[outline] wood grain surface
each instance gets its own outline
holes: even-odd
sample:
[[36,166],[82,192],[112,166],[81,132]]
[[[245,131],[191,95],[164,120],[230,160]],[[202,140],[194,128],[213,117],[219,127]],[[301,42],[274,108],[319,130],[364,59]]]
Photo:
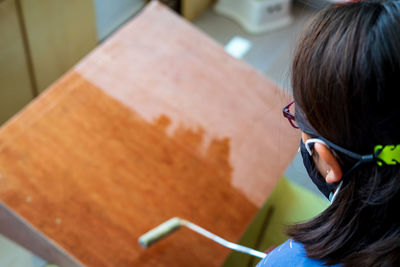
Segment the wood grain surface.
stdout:
[[140,235],[168,219],[177,216],[190,220],[231,241],[237,241],[295,154],[299,136],[281,116],[281,107],[290,99],[273,84],[246,64],[227,55],[220,46],[158,3],[153,1],[142,13],[83,60],[0,130],[0,200],[33,227],[84,265],[89,266],[219,266],[228,254],[228,250],[186,229],[182,229],[146,250],[142,249],[136,241]]

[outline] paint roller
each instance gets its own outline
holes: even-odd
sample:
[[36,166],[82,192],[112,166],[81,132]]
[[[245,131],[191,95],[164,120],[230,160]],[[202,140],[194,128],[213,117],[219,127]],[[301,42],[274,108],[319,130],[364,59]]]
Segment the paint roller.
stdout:
[[234,243],[230,242],[208,231],[203,228],[188,221],[177,217],[174,217],[165,222],[144,234],[138,239],[139,243],[143,248],[147,248],[158,241],[176,231],[182,226],[184,226],[196,232],[201,235],[206,237],[221,245],[233,250],[254,256],[259,258],[263,258],[268,254]]

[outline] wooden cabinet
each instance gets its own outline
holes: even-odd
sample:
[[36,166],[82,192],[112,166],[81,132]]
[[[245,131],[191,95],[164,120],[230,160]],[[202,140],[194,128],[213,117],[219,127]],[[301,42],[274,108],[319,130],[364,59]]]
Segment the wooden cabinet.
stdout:
[[34,97],[45,89],[53,82],[66,72],[97,45],[96,25],[93,0],[71,0],[67,1],[59,0],[0,0],[0,125],[17,112]]
[[68,70],[96,46],[97,42],[97,38],[93,0],[30,0],[19,0],[21,4],[21,9],[26,30],[27,39],[33,66],[33,71],[35,78],[36,86],[39,92],[43,91],[53,82]]
[[[178,13],[187,20],[192,21],[194,20],[203,12],[217,0],[159,0],[159,1],[167,6],[171,9]],[[151,2],[151,0],[147,0],[147,2]]]
[[216,1],[214,0],[182,0],[181,4],[181,8],[183,17],[184,17],[190,21],[192,21],[195,19],[211,5]]
[[32,89],[24,46],[23,38],[15,0],[7,0],[3,1],[0,1],[0,43],[0,125],[19,110],[30,101],[33,97]]

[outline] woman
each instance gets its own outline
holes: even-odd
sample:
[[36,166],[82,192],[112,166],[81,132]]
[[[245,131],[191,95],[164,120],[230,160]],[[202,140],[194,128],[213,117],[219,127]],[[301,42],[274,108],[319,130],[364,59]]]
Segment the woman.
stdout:
[[309,175],[319,188],[333,203],[315,219],[291,227],[288,232],[291,239],[272,251],[258,266],[400,266],[400,1],[362,1],[355,3],[348,3],[330,7],[320,12],[306,29],[296,51],[292,68],[292,84],[295,103],[295,116],[291,115],[294,105],[285,107],[284,112],[294,126],[302,130],[301,150],[304,163]]

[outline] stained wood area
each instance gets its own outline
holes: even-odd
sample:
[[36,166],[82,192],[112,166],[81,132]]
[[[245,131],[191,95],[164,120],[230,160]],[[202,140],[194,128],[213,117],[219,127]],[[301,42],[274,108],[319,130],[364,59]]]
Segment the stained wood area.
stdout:
[[[281,108],[289,98],[263,76],[241,61],[228,56],[220,46],[157,2],[153,2],[138,16],[87,57],[0,130],[0,201],[9,209],[29,227],[33,227],[49,244],[86,266],[219,266],[228,254],[228,250],[186,229],[182,229],[146,250],[138,245],[137,240],[140,235],[168,219],[177,216],[187,219],[232,241],[237,241],[295,154],[298,136],[281,116]],[[46,250],[37,249],[36,253],[46,258]],[[20,241],[33,250],[35,244]]]

